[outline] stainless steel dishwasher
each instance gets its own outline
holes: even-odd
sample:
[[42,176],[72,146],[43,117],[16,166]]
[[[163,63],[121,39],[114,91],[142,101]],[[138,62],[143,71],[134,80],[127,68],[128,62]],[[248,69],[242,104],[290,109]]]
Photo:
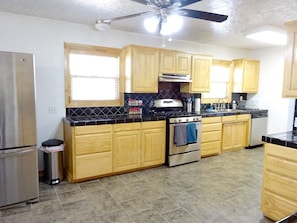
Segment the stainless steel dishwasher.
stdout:
[[257,147],[263,145],[262,138],[262,136],[267,134],[267,129],[268,111],[266,110],[251,110],[251,120],[250,137],[249,146],[246,148],[250,148],[249,149]]

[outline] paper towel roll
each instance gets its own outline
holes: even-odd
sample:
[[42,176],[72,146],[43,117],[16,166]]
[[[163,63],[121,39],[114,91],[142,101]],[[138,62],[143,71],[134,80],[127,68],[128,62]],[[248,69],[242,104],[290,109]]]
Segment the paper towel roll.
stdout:
[[200,98],[195,98],[195,112],[200,112],[201,107],[199,106],[201,106],[201,102]]

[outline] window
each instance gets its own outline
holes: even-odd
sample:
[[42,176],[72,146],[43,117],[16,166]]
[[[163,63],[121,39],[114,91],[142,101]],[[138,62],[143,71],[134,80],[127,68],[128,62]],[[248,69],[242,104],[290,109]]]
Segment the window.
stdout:
[[121,106],[123,103],[123,81],[120,72],[120,49],[92,46],[86,45],[65,43],[65,85],[66,93],[65,91],[66,107],[83,107],[106,106]]
[[215,58],[212,62],[212,65],[210,77],[210,92],[203,93],[202,96],[202,103],[218,103],[218,100],[220,100],[219,103],[226,102],[224,103],[231,102],[231,76],[230,71],[231,61],[219,60],[215,60]]

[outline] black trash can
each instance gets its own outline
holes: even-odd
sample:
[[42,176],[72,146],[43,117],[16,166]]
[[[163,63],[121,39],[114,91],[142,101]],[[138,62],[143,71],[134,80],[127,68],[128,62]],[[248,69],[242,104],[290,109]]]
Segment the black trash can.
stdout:
[[43,151],[44,157],[44,182],[51,185],[59,184],[64,178],[63,169],[63,155],[64,145],[62,140],[52,139],[42,142],[42,146],[41,150]]

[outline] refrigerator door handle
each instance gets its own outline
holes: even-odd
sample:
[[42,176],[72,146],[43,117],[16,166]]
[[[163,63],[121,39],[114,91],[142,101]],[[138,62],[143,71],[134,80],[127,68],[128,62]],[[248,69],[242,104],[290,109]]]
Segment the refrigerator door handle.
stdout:
[[2,159],[10,157],[20,156],[25,155],[32,152],[34,150],[32,149],[29,150],[16,152],[17,151],[7,153],[3,153],[1,154],[0,152],[0,159]]

